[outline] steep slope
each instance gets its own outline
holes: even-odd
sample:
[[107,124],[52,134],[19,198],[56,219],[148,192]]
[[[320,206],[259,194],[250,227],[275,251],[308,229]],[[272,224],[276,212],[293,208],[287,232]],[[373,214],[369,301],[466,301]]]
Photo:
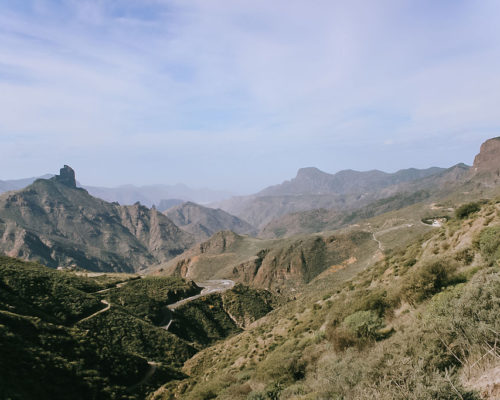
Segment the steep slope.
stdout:
[[169,209],[165,214],[170,219],[179,227],[194,236],[197,241],[202,241],[207,239],[217,232],[226,230],[241,234],[245,234],[256,235],[256,229],[246,222],[220,209],[214,209],[206,207],[190,202],[186,202],[182,204]]
[[51,267],[75,265],[94,271],[115,271],[132,272],[163,262],[181,253],[195,242],[190,235],[182,231],[165,216],[153,209],[151,210],[138,204],[131,206],[120,206],[92,197],[83,189],[77,188],[72,169],[65,166],[59,175],[50,180],[40,179],[21,191],[8,193],[0,196],[0,250],[11,256],[40,261]]
[[355,263],[362,258],[374,255],[378,247],[370,232],[362,231],[353,231],[345,234],[321,234],[277,240],[264,240],[240,236],[230,232],[219,232],[207,241],[198,245],[167,263],[157,272],[195,280],[223,278],[262,288],[269,288],[279,291],[292,292],[302,285],[307,283],[328,269],[336,270]]
[[204,296],[182,305],[176,308],[172,315],[172,322],[169,331],[201,348],[241,331],[258,319],[270,312],[273,308],[273,297],[269,291],[254,289],[238,284],[231,289],[223,293],[215,293]]
[[166,386],[156,393],[155,399],[197,399],[210,398],[223,400],[254,399],[454,399],[497,399],[500,394],[499,368],[500,313],[500,198],[473,205],[467,204],[459,208],[468,210],[397,250],[388,252],[375,264],[350,280],[335,280],[334,276],[312,281],[297,299],[270,313],[243,332],[200,352],[185,364],[184,371],[190,378]]
[[[141,277],[137,275],[87,273],[55,270],[32,262],[27,262],[0,255],[0,399],[36,399],[144,399],[164,383],[186,377],[179,368],[201,348],[240,332],[253,322],[272,310],[274,298],[268,291],[251,289],[240,284],[225,292],[208,294],[169,311],[167,306],[201,291],[194,283],[175,277]],[[168,327],[164,326],[165,320],[169,320]]]
[[498,176],[500,173],[500,137],[495,137],[484,142],[481,146],[479,154],[475,157],[473,165],[472,170],[475,174],[484,173],[492,173]]
[[[68,272],[57,271],[35,263],[28,263],[0,255],[0,398],[5,399],[144,399],[147,392],[174,378],[179,380],[183,375],[178,369],[184,361],[194,354],[195,350],[183,340],[137,316],[129,305],[127,296],[121,296],[128,308],[124,310],[118,302],[100,301],[100,296],[114,288],[106,289],[108,283],[102,276],[91,278]],[[189,284],[171,279],[153,278],[160,287],[165,295],[180,288],[189,290]],[[115,281],[120,282],[120,290],[127,286],[144,280],[129,276],[119,276]],[[135,287],[135,292],[140,296],[142,287]],[[142,289],[142,295],[147,295],[147,291]]]
[[488,188],[495,187],[500,185],[500,137],[496,137],[488,140],[482,144],[479,154],[475,157],[473,167],[471,168],[470,179],[474,182]]

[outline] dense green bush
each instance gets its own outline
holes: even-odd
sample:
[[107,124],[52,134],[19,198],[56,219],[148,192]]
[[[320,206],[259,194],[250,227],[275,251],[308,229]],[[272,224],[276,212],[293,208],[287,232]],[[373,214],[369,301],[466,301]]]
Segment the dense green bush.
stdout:
[[257,375],[266,379],[281,383],[290,383],[304,378],[305,372],[306,364],[302,358],[302,353],[298,350],[294,349],[289,346],[284,346],[273,351],[264,361],[260,363],[257,371]]
[[453,274],[457,268],[456,262],[451,260],[439,259],[427,262],[410,273],[403,284],[401,295],[405,300],[412,304],[418,303],[442,290],[445,287],[459,281],[459,277],[455,277]]
[[478,242],[481,253],[486,260],[491,264],[497,262],[500,258],[500,226],[493,226],[483,229],[480,234]]
[[375,311],[379,317],[383,317],[386,313],[393,305],[390,299],[388,299],[387,291],[379,289],[370,290],[360,298],[357,304],[356,303],[355,311]]
[[373,311],[359,311],[353,314],[352,314],[345,318],[343,324],[348,331],[355,336],[360,339],[376,339],[378,336],[378,331],[382,328],[384,324],[382,319]]
[[462,219],[466,218],[471,214],[480,210],[481,208],[480,204],[476,202],[471,202],[462,205],[456,209],[455,214],[456,218]]
[[[98,296],[106,293],[84,293],[100,290],[105,286],[129,278],[122,276],[101,277],[98,284],[89,278],[72,273],[54,270],[37,264],[0,256],[0,399],[81,399],[128,400],[145,398],[147,391],[152,392],[167,381],[185,377],[179,371],[169,367],[180,367],[185,360],[193,355],[195,350],[177,337],[123,311],[115,304],[108,310],[83,321],[82,319],[103,308]],[[151,368],[146,360],[164,361],[167,365],[157,365],[154,374],[145,385],[136,386]]]

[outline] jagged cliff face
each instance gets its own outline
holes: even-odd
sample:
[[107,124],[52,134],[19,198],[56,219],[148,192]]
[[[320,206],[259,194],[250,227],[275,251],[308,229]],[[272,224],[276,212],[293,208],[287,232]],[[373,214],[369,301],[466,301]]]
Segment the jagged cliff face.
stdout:
[[499,176],[500,174],[500,137],[496,137],[488,140],[484,142],[481,146],[479,154],[475,157],[473,166],[472,171],[479,174],[490,173]]
[[344,268],[342,264],[356,259],[355,255],[363,245],[369,243],[372,239],[370,234],[366,232],[356,232],[349,235],[333,235],[325,237],[313,235],[302,239],[298,239],[292,242],[286,242],[279,246],[261,251],[252,259],[235,267],[233,271],[233,279],[258,287],[269,288],[291,288],[309,282],[326,270],[333,268]]
[[285,289],[290,289],[309,282],[325,271],[331,269],[343,268],[350,259],[352,264],[360,256],[361,252],[371,253],[376,251],[376,245],[370,233],[359,231],[348,234],[330,235],[312,235],[304,237],[276,240],[262,240],[236,235],[231,232],[220,232],[207,241],[200,244],[168,263],[171,265],[164,270],[165,273],[192,279],[202,279],[225,278],[260,288]]
[[165,216],[155,210],[151,210],[138,204],[124,207],[91,197],[84,189],[76,188],[73,169],[65,166],[59,175],[50,180],[40,179],[21,191],[8,193],[0,197],[0,250],[10,256],[39,261],[51,267],[76,265],[90,270],[134,272],[170,259],[179,254],[192,245],[194,241],[190,235],[182,231]]

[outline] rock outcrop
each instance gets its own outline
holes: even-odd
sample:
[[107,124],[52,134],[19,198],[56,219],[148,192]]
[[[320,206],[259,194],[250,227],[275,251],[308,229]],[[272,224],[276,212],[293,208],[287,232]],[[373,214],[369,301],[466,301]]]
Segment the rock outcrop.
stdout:
[[479,174],[484,173],[492,173],[500,175],[500,137],[496,137],[486,141],[481,145],[479,154],[477,154],[474,160],[472,171]]
[[76,188],[76,184],[75,173],[73,169],[67,165],[64,165],[64,167],[60,169],[60,174],[53,177],[55,181],[71,188]]
[[359,259],[364,254],[376,251],[376,245],[370,233],[362,231],[356,231],[347,234],[329,235],[312,235],[279,240],[262,240],[246,236],[240,236],[230,232],[219,232],[207,241],[194,247],[183,254],[170,261],[162,272],[168,274],[196,280],[217,279],[229,279],[255,287],[261,288],[282,290],[291,289],[309,282],[329,268],[341,265],[348,259]]
[[161,213],[138,204],[130,206],[122,206],[92,197],[86,190],[76,187],[74,170],[66,166],[61,169],[61,174],[49,180],[39,179],[29,186],[19,191],[6,193],[0,196],[0,250],[9,256],[38,261],[50,267],[69,266],[74,265],[90,270],[108,272],[135,272],[166,261],[178,255],[195,243],[193,237],[180,229],[169,219]]

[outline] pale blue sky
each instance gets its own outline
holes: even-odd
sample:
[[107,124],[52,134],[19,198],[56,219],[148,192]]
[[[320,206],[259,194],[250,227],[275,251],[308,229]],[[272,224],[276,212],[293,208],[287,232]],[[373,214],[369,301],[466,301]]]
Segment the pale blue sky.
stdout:
[[450,166],[459,162],[471,163],[483,140],[500,134],[500,2],[447,0],[244,1],[234,0],[2,0],[0,4],[0,180],[57,172],[62,163],[74,166],[81,184],[113,186],[125,183],[145,184],[182,182],[195,187],[206,186],[246,194],[293,177],[299,167],[315,166],[329,173],[344,169],[393,171],[409,167]]

